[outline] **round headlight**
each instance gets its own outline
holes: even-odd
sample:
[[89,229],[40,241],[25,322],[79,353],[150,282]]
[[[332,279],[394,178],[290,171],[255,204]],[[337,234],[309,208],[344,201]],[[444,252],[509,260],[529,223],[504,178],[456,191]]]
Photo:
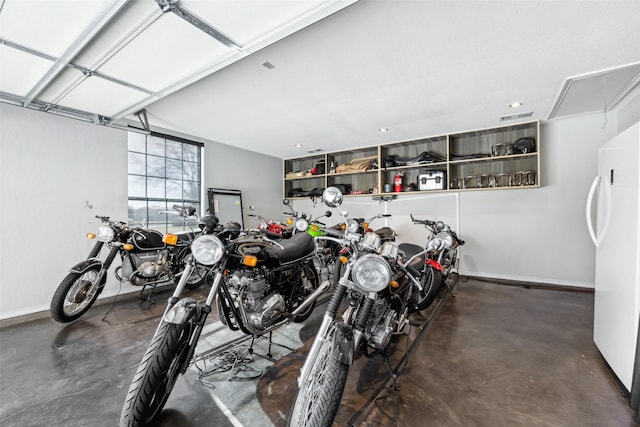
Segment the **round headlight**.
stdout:
[[429,252],[438,252],[442,250],[444,248],[445,244],[444,240],[439,237],[436,237],[432,239],[427,243],[426,248]]
[[224,252],[224,247],[221,241],[216,236],[210,235],[201,235],[192,242],[191,247],[192,253],[197,262],[206,265],[213,265],[220,261]]
[[297,231],[302,232],[306,231],[309,225],[307,220],[302,218],[300,218],[295,221],[295,227]]
[[347,231],[350,233],[358,233],[359,229],[359,225],[357,221],[355,220],[349,219],[351,220],[347,220]]
[[96,239],[99,241],[107,243],[112,241],[115,237],[115,233],[113,229],[109,226],[100,226],[97,231],[96,234]]
[[387,262],[380,256],[372,254],[368,254],[361,257],[357,260],[351,272],[351,276],[353,281],[358,287],[367,292],[377,292],[386,288],[390,282],[391,276],[391,270]]

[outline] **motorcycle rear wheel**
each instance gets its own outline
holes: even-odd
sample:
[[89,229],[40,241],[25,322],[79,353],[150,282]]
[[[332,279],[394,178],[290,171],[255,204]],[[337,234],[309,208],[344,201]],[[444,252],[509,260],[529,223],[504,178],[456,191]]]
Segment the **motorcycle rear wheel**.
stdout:
[[[56,322],[63,323],[71,322],[84,314],[93,305],[99,294],[99,284],[96,283],[100,276],[101,266],[96,265],[81,273],[71,272],[65,277],[56,290],[51,302],[50,311],[51,316]],[[96,285],[91,293],[90,290],[94,284]]]
[[309,374],[308,380],[300,386],[291,411],[288,426],[293,427],[327,427],[331,426],[338,410],[346,382],[349,366],[340,362],[334,354],[333,339],[336,330],[334,326],[327,336],[328,337],[320,347],[316,360]]
[[138,368],[128,392],[121,414],[120,427],[130,427],[145,426],[157,419],[165,404],[171,392],[180,373],[180,369],[184,362],[184,358],[188,351],[189,335],[190,329],[187,324],[180,325],[163,322],[158,329]]
[[418,292],[418,299],[416,303],[417,310],[423,310],[429,307],[434,301],[438,293],[442,286],[443,280],[443,276],[440,271],[432,267],[426,267],[421,276],[421,283],[423,290]]
[[[312,262],[306,264],[301,275],[300,282],[300,286],[304,286],[305,291],[304,298],[309,295],[319,287],[319,275],[317,270]],[[317,301],[312,302],[306,310],[293,318],[294,323],[299,323],[304,321],[310,316],[314,309]],[[295,309],[298,305],[297,303],[291,308]]]

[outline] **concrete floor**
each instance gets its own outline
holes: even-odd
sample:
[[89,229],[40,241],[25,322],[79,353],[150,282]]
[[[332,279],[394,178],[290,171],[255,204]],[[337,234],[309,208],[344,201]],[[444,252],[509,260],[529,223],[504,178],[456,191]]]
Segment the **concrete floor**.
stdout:
[[[392,390],[385,362],[380,358],[358,360],[351,369],[335,426],[376,426],[637,426],[622,390],[608,370],[592,341],[593,296],[592,292],[541,289],[497,284],[478,280],[460,280],[455,297],[445,296],[424,313],[428,321],[423,329],[413,327],[409,335],[394,338],[393,365],[398,372],[399,390]],[[0,329],[0,426],[115,426],[132,377],[154,331],[169,293],[158,294],[155,306],[129,297],[114,304],[94,306],[83,318],[65,326],[45,318]],[[273,361],[249,354],[243,368],[204,376],[221,356],[221,343],[240,340],[235,348],[245,352],[249,342],[229,334],[212,315],[199,346],[200,361],[179,379],[161,417],[158,426],[285,426],[296,387],[296,377],[324,309],[320,306],[304,324],[285,326],[274,335],[274,342],[299,350],[292,352],[281,346],[272,346]],[[266,340],[259,340],[254,347],[258,353],[267,353]],[[205,290],[195,290],[191,296],[200,297]]]

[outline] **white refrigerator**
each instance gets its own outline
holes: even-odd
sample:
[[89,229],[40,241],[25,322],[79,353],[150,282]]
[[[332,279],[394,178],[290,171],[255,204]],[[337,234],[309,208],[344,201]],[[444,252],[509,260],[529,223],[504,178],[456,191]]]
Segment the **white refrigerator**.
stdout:
[[[587,199],[587,225],[596,249],[594,311],[594,342],[609,366],[628,391],[632,390],[633,374],[636,352],[640,306],[640,121],[624,131],[603,145],[598,151],[598,174],[593,183]],[[596,204],[596,225],[592,224],[592,203]]]

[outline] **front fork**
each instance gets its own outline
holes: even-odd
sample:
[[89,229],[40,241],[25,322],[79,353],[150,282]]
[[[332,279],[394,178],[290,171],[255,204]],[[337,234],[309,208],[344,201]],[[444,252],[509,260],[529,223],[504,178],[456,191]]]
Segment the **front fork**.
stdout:
[[195,352],[196,346],[204,326],[205,321],[212,309],[212,304],[217,293],[223,276],[224,268],[224,263],[217,268],[211,289],[203,306],[199,306],[196,301],[191,298],[187,298],[180,300],[180,295],[184,289],[191,273],[194,270],[196,261],[192,258],[187,264],[173,293],[169,300],[161,321],[156,330],[156,334],[160,326],[163,322],[168,322],[176,324],[183,324],[195,317],[194,323],[195,327],[191,333],[189,341],[189,348],[179,372],[184,374]]
[[312,366],[315,364],[319,351],[322,345],[327,339],[327,335],[336,315],[342,300],[347,290],[347,282],[352,268],[352,264],[348,263],[343,275],[339,279],[336,289],[330,300],[317,334],[304,363],[301,369],[301,373],[297,383],[301,386],[307,379]]

